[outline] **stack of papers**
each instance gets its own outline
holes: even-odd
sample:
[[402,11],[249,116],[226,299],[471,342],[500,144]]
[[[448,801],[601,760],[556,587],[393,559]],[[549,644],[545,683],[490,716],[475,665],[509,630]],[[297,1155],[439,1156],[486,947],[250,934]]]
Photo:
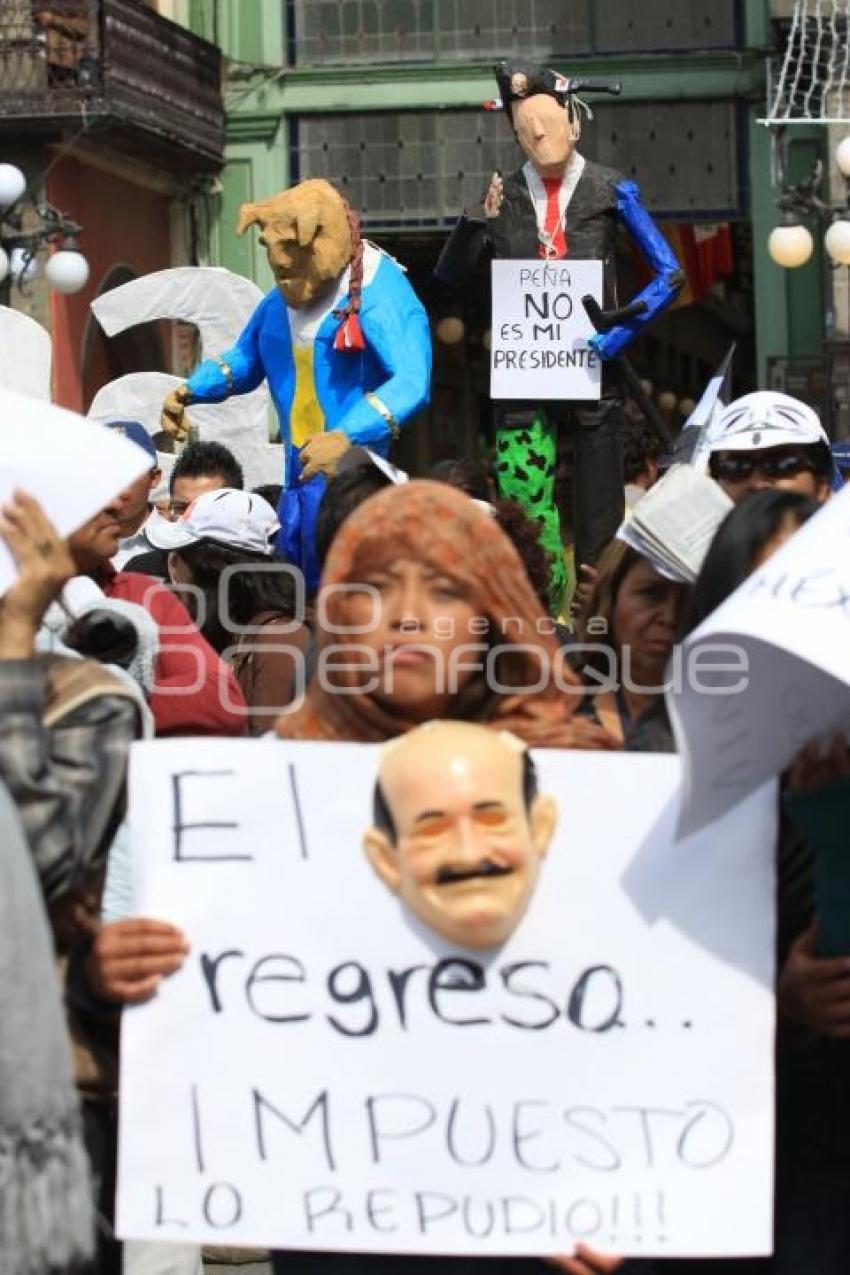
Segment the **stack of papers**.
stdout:
[[634,507],[630,517],[620,527],[616,536],[646,558],[659,573],[670,579],[685,583],[694,583],[716,531],[732,506],[732,502],[715,481],[687,464],[677,464],[670,468]]

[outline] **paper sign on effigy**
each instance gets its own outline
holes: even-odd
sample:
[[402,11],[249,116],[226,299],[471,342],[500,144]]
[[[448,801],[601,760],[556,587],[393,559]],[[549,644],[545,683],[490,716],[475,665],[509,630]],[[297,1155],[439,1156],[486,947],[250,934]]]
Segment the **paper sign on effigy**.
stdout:
[[707,835],[674,845],[677,758],[539,752],[540,793],[555,794],[560,820],[527,915],[502,948],[489,952],[455,950],[412,921],[373,873],[360,845],[371,818],[377,754],[372,746],[176,740],[134,746],[131,803],[139,914],[172,920],[192,944],[186,963],[149,1004],[125,1012],[122,1045],[119,1231],[125,1237],[301,1249],[437,1254],[547,1254],[571,1251],[578,1239],[613,1252],[666,1255],[768,1253],[772,1235],[774,793],[757,793]]
[[680,829],[684,834],[700,828],[786,768],[805,743],[843,729],[850,716],[850,488],[845,488],[740,586],[686,641],[674,660],[673,679],[680,685],[667,697],[683,761],[683,796]]
[[492,268],[491,371],[490,395],[493,399],[564,400],[599,400],[601,393],[601,361],[587,341],[596,332],[584,309],[581,298],[589,294],[601,305],[603,292],[603,262],[588,260],[493,260]]

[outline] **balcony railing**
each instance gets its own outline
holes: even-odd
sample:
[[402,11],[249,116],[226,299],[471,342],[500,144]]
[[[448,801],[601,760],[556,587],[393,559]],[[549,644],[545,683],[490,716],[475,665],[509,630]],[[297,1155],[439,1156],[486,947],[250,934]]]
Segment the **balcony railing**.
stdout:
[[0,0],[0,128],[75,117],[110,125],[134,140],[133,149],[152,149],[158,159],[207,169],[224,161],[224,111],[221,90],[221,55],[217,48],[168,21],[137,0]]

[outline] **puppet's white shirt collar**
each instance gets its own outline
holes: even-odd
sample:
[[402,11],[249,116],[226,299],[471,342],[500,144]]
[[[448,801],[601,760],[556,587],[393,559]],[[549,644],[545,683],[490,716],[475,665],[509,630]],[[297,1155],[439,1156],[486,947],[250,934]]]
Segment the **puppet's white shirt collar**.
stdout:
[[[559,193],[559,206],[560,224],[566,229],[566,215],[568,207],[585,167],[586,159],[574,150],[566,166]],[[547,206],[547,195],[543,179],[530,160],[523,167],[522,171],[535,211],[539,234],[542,236],[545,226]]]

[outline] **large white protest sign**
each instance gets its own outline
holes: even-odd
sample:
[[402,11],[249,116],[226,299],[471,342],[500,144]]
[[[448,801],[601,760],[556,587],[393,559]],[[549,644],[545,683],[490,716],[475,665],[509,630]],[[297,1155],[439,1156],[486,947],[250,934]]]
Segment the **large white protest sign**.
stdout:
[[[9,500],[15,488],[21,488],[39,501],[60,534],[66,536],[107,505],[109,500],[150,468],[150,456],[132,442],[69,411],[31,397],[0,389],[0,427],[2,431],[2,449],[0,453],[0,505]],[[4,543],[0,540],[0,595],[8,588],[17,574],[13,559]]]
[[492,262],[491,395],[494,399],[565,400],[599,400],[601,393],[601,361],[587,343],[595,329],[583,308],[582,297],[589,294],[601,305],[603,292],[603,266],[599,260],[496,260]]
[[788,766],[800,748],[813,739],[843,728],[850,712],[850,490],[846,487],[731,595],[684,643],[681,659],[686,675],[678,692],[667,697],[683,760],[683,797],[680,827],[684,834],[702,826]]
[[758,793],[707,835],[674,845],[677,758],[540,752],[540,791],[555,795],[561,819],[528,912],[505,946],[489,953],[454,950],[410,921],[367,864],[360,841],[371,820],[376,751],[369,746],[177,739],[134,746],[130,796],[139,912],[181,925],[192,946],[186,963],[149,1004],[124,1013],[118,1230],[124,1237],[327,1250],[520,1255],[570,1251],[578,1239],[610,1251],[664,1255],[767,1253],[772,1233],[774,794]]

